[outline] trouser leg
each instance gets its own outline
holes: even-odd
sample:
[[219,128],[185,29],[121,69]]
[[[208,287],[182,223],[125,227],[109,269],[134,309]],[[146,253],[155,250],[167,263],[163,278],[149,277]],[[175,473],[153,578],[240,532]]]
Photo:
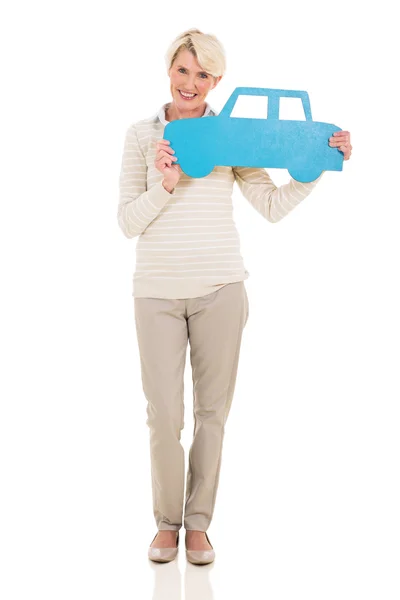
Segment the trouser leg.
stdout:
[[178,530],[182,525],[184,494],[184,475],[185,469],[184,450],[180,442],[184,421],[184,372],[188,338],[187,323],[184,312],[185,308],[185,300],[150,298],[135,298],[135,319],[140,358],[143,389],[147,400],[147,423],[149,427],[153,513],[159,530]]
[[184,527],[188,529],[206,531],[212,519],[219,480],[225,424],[230,410],[235,387],[243,328],[246,324],[249,312],[248,298],[244,282],[237,282],[225,286],[216,292],[203,297],[187,300],[188,326],[193,383],[194,431],[193,440],[189,453],[189,461],[186,485],[186,496],[184,514]]

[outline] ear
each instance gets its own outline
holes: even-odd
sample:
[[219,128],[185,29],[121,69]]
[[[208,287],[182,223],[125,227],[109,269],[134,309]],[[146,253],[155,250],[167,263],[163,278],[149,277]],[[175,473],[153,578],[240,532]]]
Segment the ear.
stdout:
[[222,78],[222,76],[220,76],[215,78],[214,79],[214,84],[212,89],[214,89]]

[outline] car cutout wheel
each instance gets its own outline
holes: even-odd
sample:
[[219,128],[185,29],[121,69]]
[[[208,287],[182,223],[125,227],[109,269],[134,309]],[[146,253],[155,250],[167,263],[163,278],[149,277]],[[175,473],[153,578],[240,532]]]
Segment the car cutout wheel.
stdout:
[[301,168],[297,167],[295,168],[289,169],[289,173],[292,178],[297,181],[304,183],[311,182],[317,179],[321,175],[322,171],[318,168],[308,167],[310,168]]
[[194,165],[191,165],[184,162],[184,163],[180,165],[182,169],[188,177],[200,178],[204,177],[210,174],[214,170],[214,166],[210,164],[202,164],[202,168],[200,170],[198,164]]
[[208,175],[212,172],[214,167],[211,165],[205,165],[201,171],[197,171],[197,175],[195,176],[202,178],[200,177],[204,177]]

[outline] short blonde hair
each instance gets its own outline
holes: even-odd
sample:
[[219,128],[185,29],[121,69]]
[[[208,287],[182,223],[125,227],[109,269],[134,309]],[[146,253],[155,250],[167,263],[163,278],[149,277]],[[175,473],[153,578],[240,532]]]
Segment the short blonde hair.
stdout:
[[197,29],[189,29],[176,37],[169,47],[165,56],[165,59],[168,73],[172,66],[179,52],[183,49],[189,50],[195,57],[203,69],[214,77],[224,76],[226,68],[226,58],[224,48],[214,34],[206,34]]

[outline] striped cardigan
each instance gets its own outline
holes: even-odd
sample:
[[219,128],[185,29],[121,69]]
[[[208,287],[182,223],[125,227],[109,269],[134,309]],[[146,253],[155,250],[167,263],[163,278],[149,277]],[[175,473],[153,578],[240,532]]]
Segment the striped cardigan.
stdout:
[[[138,238],[136,246],[136,259],[132,295],[136,297],[175,298],[193,298],[211,293],[229,283],[245,280],[249,277],[240,252],[240,239],[233,217],[232,192],[235,180],[243,195],[262,216],[272,223],[276,223],[284,217],[310,193],[320,178],[310,183],[301,183],[292,179],[286,184],[277,187],[264,168],[234,167],[216,167],[208,176],[201,178],[192,178],[183,173],[173,192],[169,193],[162,185],[163,176],[155,167],[156,142],[162,139],[166,122],[165,113],[168,104],[164,104],[155,116],[132,123],[126,131],[119,181],[118,225],[127,238]],[[207,102],[203,118],[215,117],[216,113]]]

